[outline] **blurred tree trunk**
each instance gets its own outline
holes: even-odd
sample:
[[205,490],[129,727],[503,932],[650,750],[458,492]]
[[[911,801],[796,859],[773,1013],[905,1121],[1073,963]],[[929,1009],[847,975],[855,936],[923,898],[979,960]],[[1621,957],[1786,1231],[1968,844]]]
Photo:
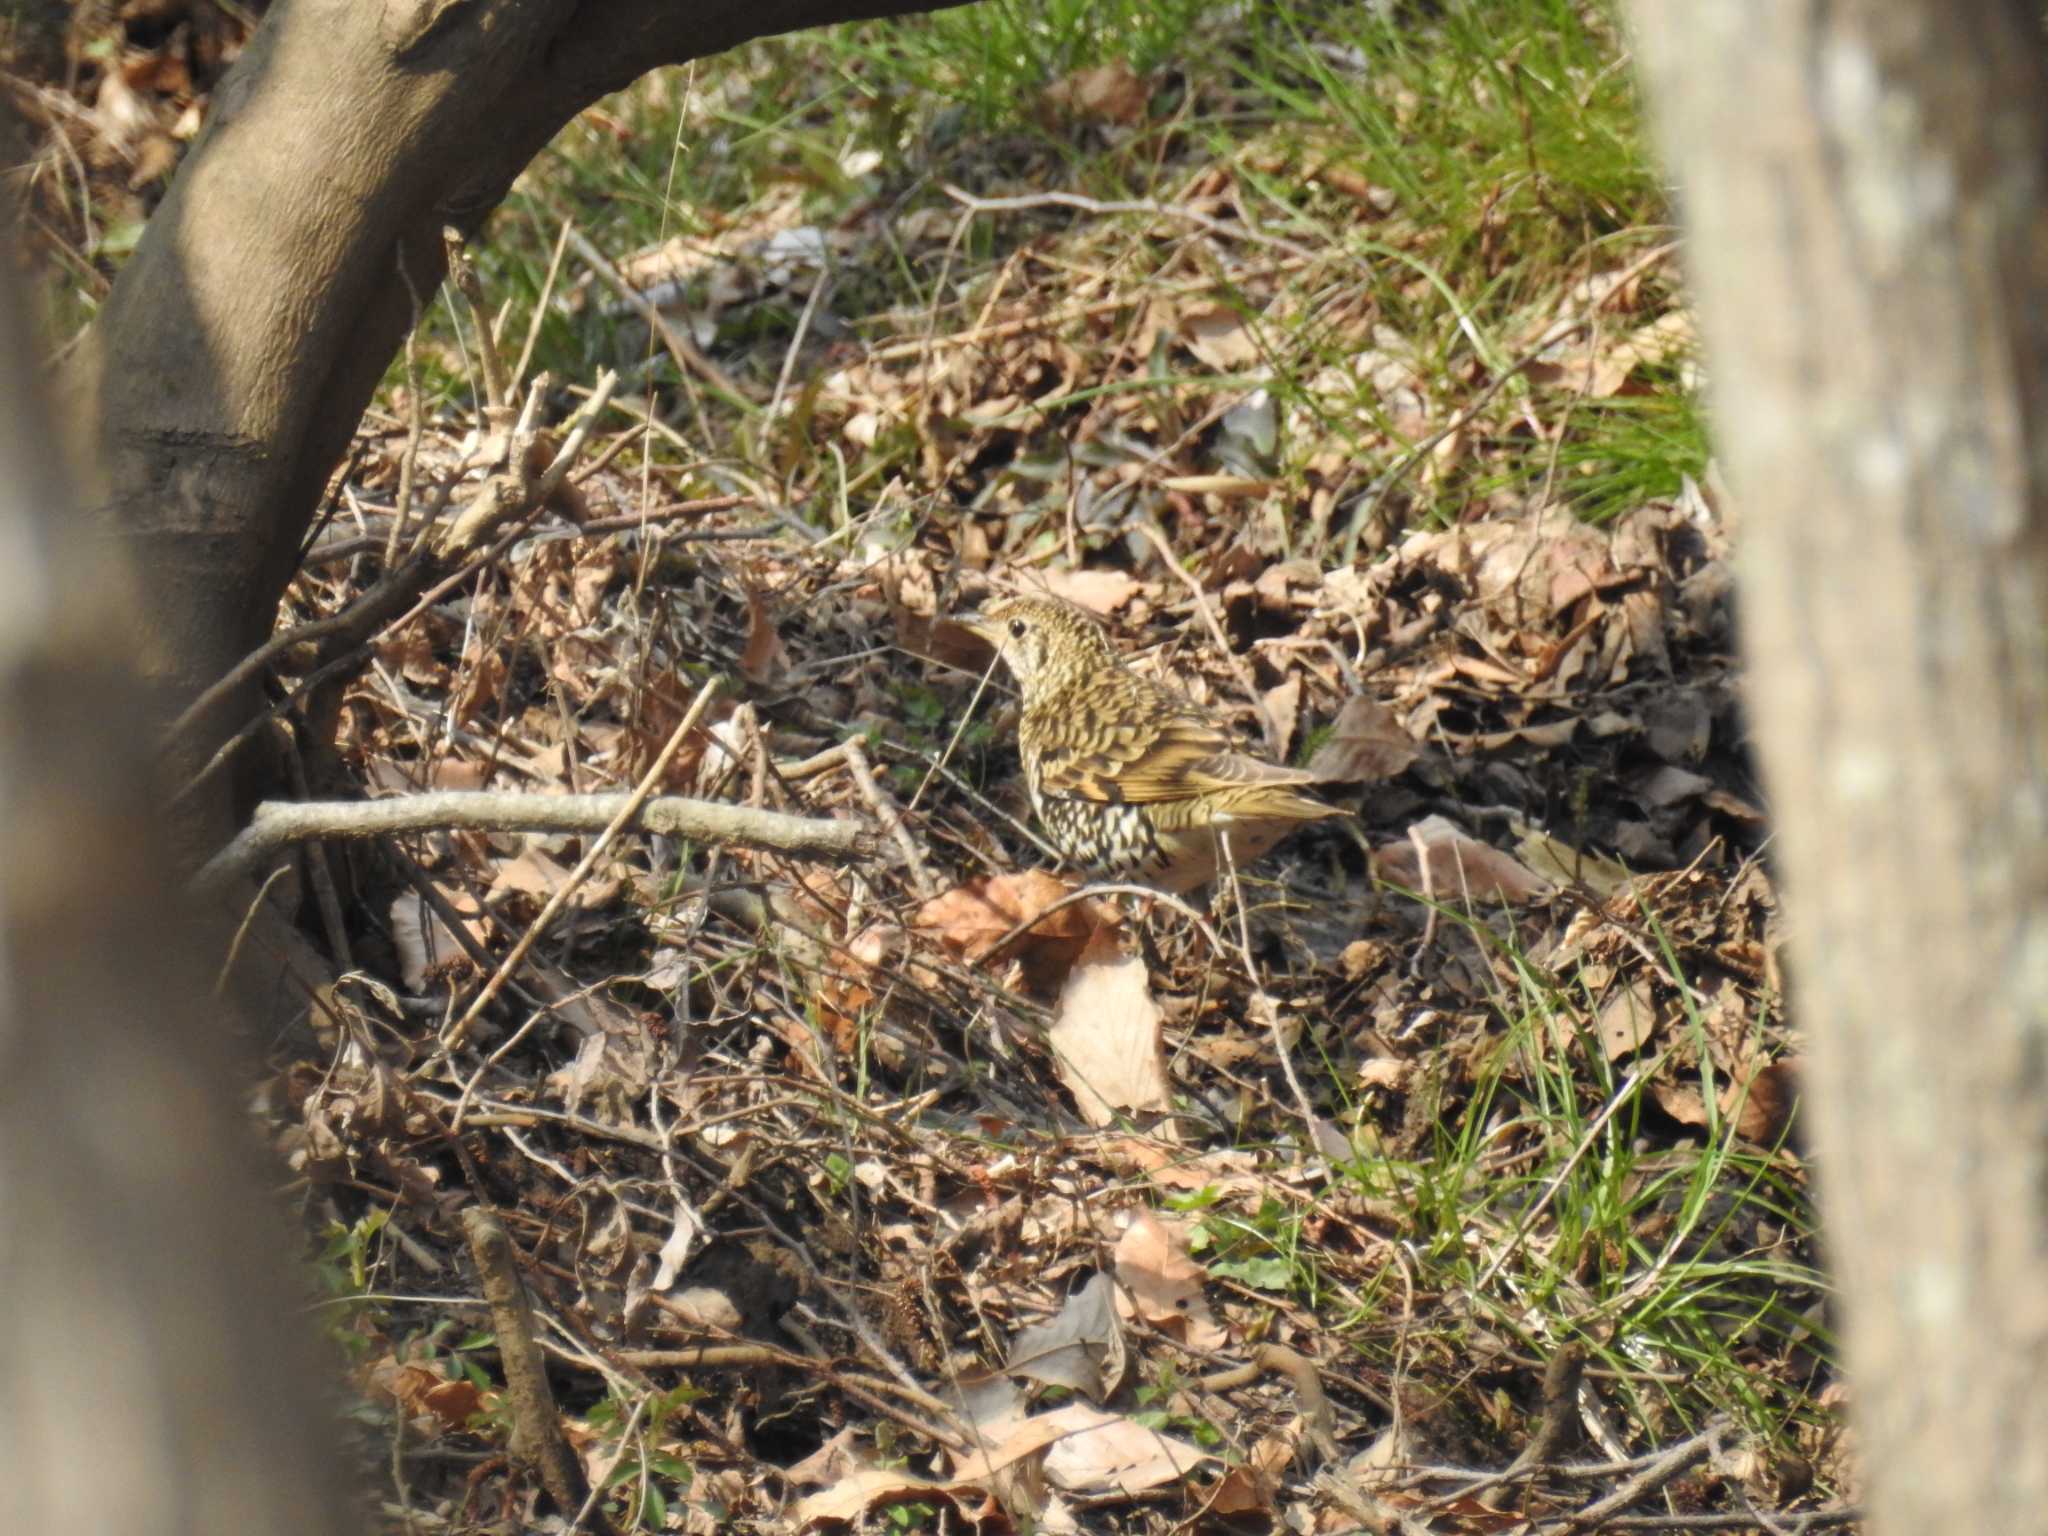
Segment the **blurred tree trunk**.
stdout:
[[1843,1295],[1853,1405],[1879,1532],[2048,1530],[2048,856],[2048,80],[2038,5],[1992,0],[1634,0],[1641,54],[1663,143],[1677,174],[1712,381],[1718,436],[1736,494],[1750,697],[1792,917],[1797,1012],[1812,1033],[1811,1096],[1825,1222]]
[[187,926],[188,903],[169,900],[159,806],[131,719],[137,688],[121,587],[60,515],[67,502],[32,370],[34,350],[11,284],[16,265],[12,211],[0,205],[0,1312],[0,1531],[143,1536],[202,1533],[340,1533],[357,1522],[330,1452],[336,1428],[321,1408],[333,1370],[311,1347],[302,1297],[285,1281],[286,1231],[260,1170],[254,1135],[233,1104],[238,1082],[223,1029],[198,1004],[208,948]]
[[145,571],[151,669],[181,703],[266,637],[312,512],[384,370],[443,275],[442,226],[475,231],[528,163],[575,114],[648,71],[791,29],[945,5],[953,0],[278,0],[213,96],[208,118],[68,374],[69,395],[100,471],[88,499]]

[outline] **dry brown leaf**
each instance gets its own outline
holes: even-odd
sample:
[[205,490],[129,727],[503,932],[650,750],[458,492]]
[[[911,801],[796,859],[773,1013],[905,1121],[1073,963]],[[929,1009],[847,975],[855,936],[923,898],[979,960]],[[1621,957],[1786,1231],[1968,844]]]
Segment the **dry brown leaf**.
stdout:
[[1737,1134],[1752,1143],[1768,1146],[1779,1143],[1794,1122],[1799,1101],[1801,1065],[1797,1058],[1783,1058],[1761,1067],[1749,1079],[1746,1087],[1731,1084],[1722,1094],[1724,1112],[1735,1113]]
[[912,929],[935,936],[946,948],[966,961],[999,963],[1014,959],[1022,965],[1029,990],[1049,993],[1061,985],[1098,928],[1116,925],[1116,913],[1092,900],[1073,903],[1036,922],[996,954],[992,953],[1010,932],[1073,892],[1066,883],[1040,869],[1019,874],[977,877],[922,904],[912,919]]
[[1648,1042],[1655,1029],[1656,1015],[1650,982],[1645,978],[1639,978],[1629,986],[1612,992],[1600,1009],[1596,1026],[1605,1055],[1611,1060],[1634,1054]]
[[367,1373],[367,1385],[389,1396],[404,1409],[408,1419],[432,1418],[443,1429],[460,1430],[484,1405],[477,1387],[466,1379],[449,1380],[431,1369],[385,1357],[371,1366]]
[[[500,863],[493,877],[490,895],[516,891],[544,901],[552,898],[566,882],[568,869],[540,849],[529,845],[517,855]],[[570,896],[567,905],[580,910],[601,910],[610,906],[617,898],[624,882],[618,874],[586,879]]]
[[973,1494],[972,1502],[979,1503],[986,1497],[979,1485],[931,1480],[905,1470],[860,1467],[830,1487],[798,1500],[793,1512],[799,1529],[825,1524],[842,1525],[860,1521],[876,1508],[911,1498],[941,1498],[958,1509],[962,1492]]
[[1406,770],[1420,754],[1421,749],[1386,706],[1365,695],[1355,695],[1342,706],[1328,736],[1312,756],[1307,769],[1321,781],[1335,783],[1369,783],[1388,779]]
[[[410,992],[424,991],[429,980],[442,969],[456,963],[468,964],[466,953],[439,917],[415,891],[405,890],[394,899],[388,916],[392,940],[398,954],[401,979]],[[491,924],[477,899],[467,890],[436,883],[435,888],[453,910],[464,919],[463,926],[479,944],[487,942]]]
[[843,1427],[815,1451],[787,1469],[784,1474],[791,1485],[799,1487],[823,1486],[861,1467],[858,1440],[864,1427],[850,1424]]
[[650,1044],[642,1030],[629,1026],[613,1030],[600,1029],[585,1036],[572,1060],[543,1079],[548,1095],[560,1097],[569,1113],[585,1113],[608,1124],[631,1125],[651,1083],[654,1069]]
[[1240,315],[1233,310],[1219,306],[1204,306],[1182,313],[1178,326],[1179,340],[1204,364],[1220,372],[1233,372],[1257,363],[1262,355],[1257,340]]
[[1005,1367],[1008,1374],[1075,1391],[1098,1405],[1119,1385],[1127,1367],[1127,1356],[1110,1277],[1098,1271],[1081,1289],[1071,1294],[1055,1316],[1019,1330],[1012,1341]]
[[1590,393],[1596,398],[1607,398],[1622,392],[1637,368],[1646,364],[1654,366],[1697,351],[1697,333],[1689,312],[1674,309],[1627,335],[1620,343],[1607,350],[1592,366]]
[[1264,693],[1263,704],[1274,729],[1274,738],[1269,744],[1273,757],[1285,762],[1291,751],[1298,718],[1302,687],[1299,674],[1290,674],[1286,680]]
[[[1428,894],[1440,901],[1500,901],[1516,904],[1546,899],[1554,888],[1505,852],[1470,837],[1441,817],[1430,817],[1411,828],[1411,838],[1378,846],[1372,858],[1379,877],[1420,894]],[[1415,846],[1418,838],[1429,862],[1427,881]]]
[[1054,1444],[1065,1437],[1117,1421],[1121,1417],[1084,1403],[1070,1403],[1060,1408],[1018,1420],[982,1425],[978,1449],[962,1462],[961,1480],[992,1478],[1003,1469]]
[[1115,932],[1098,929],[1062,986],[1047,1039],[1059,1075],[1072,1094],[1084,1119],[1096,1126],[1113,1124],[1125,1111],[1151,1112],[1171,1109],[1172,1095],[1165,1062],[1161,1011],[1151,992],[1145,965],[1140,957],[1123,953]]
[[1530,830],[1517,841],[1515,852],[1524,865],[1539,877],[1565,884],[1583,885],[1598,895],[1606,896],[1627,886],[1634,878],[1625,867],[1611,860],[1574,848],[1545,832]]
[[1046,571],[1043,576],[1044,586],[1052,595],[1097,614],[1111,615],[1141,590],[1140,583],[1126,572],[1115,570],[1063,570]]
[[[1784,1134],[1794,1118],[1798,1100],[1798,1063],[1794,1060],[1783,1060],[1757,1067],[1746,1080],[1725,1082],[1717,1096],[1720,1116],[1734,1115],[1736,1135],[1755,1144],[1772,1145]],[[1682,1124],[1704,1128],[1713,1123],[1697,1078],[1674,1082],[1655,1081],[1651,1092],[1660,1109]]]
[[1156,1141],[1133,1138],[1104,1141],[1097,1151],[1107,1165],[1119,1171],[1144,1174],[1161,1187],[1177,1190],[1210,1190],[1220,1198],[1239,1193],[1260,1193],[1268,1188],[1268,1182],[1257,1174],[1259,1159],[1255,1153],[1225,1150],[1191,1158]]
[[1120,60],[1074,72],[1045,88],[1044,101],[1056,110],[1088,121],[1134,124],[1144,119],[1149,106],[1150,93],[1148,83]]
[[1118,1240],[1114,1255],[1115,1272],[1135,1315],[1177,1337],[1190,1348],[1218,1348],[1225,1336],[1203,1297],[1204,1270],[1189,1255],[1185,1227],[1148,1211],[1139,1211]]
[[766,597],[750,588],[746,595],[748,614],[748,633],[739,661],[740,670],[747,680],[758,685],[767,685],[778,679],[790,666],[790,659],[777,630]]
[[1061,1439],[1048,1450],[1043,1465],[1048,1482],[1069,1492],[1093,1494],[1116,1493],[1131,1494],[1174,1482],[1212,1456],[1192,1443],[1120,1416]]

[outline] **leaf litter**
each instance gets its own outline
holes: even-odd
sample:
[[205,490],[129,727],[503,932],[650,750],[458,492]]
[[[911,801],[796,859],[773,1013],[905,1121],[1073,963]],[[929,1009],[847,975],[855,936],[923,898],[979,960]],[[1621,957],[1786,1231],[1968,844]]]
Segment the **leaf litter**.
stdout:
[[[1556,1326],[1512,1299],[1541,1276],[1607,1351],[1616,1458],[1649,1454],[1722,1399],[1637,1390],[1684,1379],[1670,1340],[1623,1321],[1669,1275],[1744,1253],[1773,1255],[1785,1284],[1729,1280],[1729,1311],[1818,1307],[1805,1229],[1747,1190],[1804,1198],[1776,898],[1735,695],[1724,499],[1693,482],[1591,526],[1554,499],[1472,495],[1448,518],[1422,513],[1537,418],[1644,389],[1689,356],[1691,321],[1665,268],[1590,270],[1522,335],[1530,395],[1473,405],[1390,307],[1315,298],[1344,261],[1249,215],[1262,155],[1400,243],[1399,195],[1351,176],[1339,146],[1248,146],[1238,163],[1183,143],[1156,212],[1039,203],[1033,175],[977,183],[971,197],[818,222],[788,184],[712,229],[613,259],[759,406],[785,488],[771,497],[747,474],[621,457],[577,485],[582,522],[543,521],[455,595],[374,637],[371,662],[324,699],[329,767],[375,795],[447,786],[574,792],[631,787],[714,672],[734,680],[667,771],[665,789],[808,815],[898,819],[908,837],[849,867],[636,835],[610,850],[463,1051],[437,1053],[437,1030],[559,889],[585,839],[451,830],[355,851],[339,867],[356,966],[277,1061],[263,1104],[322,1244],[335,1335],[366,1393],[429,1447],[502,1448],[505,1410],[456,1237],[459,1210],[488,1198],[525,1254],[536,1307],[555,1324],[565,1427],[592,1480],[657,1484],[671,1530],[841,1530],[924,1505],[973,1530],[1149,1530],[1243,1518],[1305,1529],[1508,1529],[1498,1509],[1416,1469],[1506,1466],[1523,1444]],[[1309,769],[1358,823],[1310,828],[1253,871],[1207,923],[1083,887],[1034,843],[1001,682],[951,614],[1015,586],[1044,588],[1103,617],[1128,655]],[[1561,1093],[1673,1161],[1729,1126],[1749,1158],[1700,1187],[1644,1163],[1629,1175],[1639,1252],[1578,1251],[1539,1187],[1465,1188],[1448,1220],[1426,1195],[1459,1126],[1487,1143],[1464,1174],[1575,1167],[1528,1105]],[[897,250],[934,264],[975,226],[997,239],[994,263],[926,308],[862,313],[827,279]],[[1113,65],[1062,79],[1044,110],[1099,135],[1145,132],[1160,84]],[[431,1460],[409,1474],[411,1514],[450,1529],[531,1497],[501,1471],[472,1486]],[[388,527],[406,432],[373,416],[346,489],[356,538]],[[1797,1471],[1780,1455],[1672,1491],[1698,1512],[1791,1497]],[[284,628],[345,609],[369,576],[316,545],[279,616]],[[1744,1358],[1785,1402],[1831,1369],[1799,1332],[1745,1335]],[[430,421],[418,473],[456,502],[485,475],[460,416]],[[746,317],[786,296],[817,301],[808,340],[750,343]],[[1360,470],[1442,430],[1411,482],[1377,490]],[[875,470],[858,512],[832,526],[833,464]],[[1567,1512],[1588,1495],[1570,1482],[1523,1483],[1524,1512]],[[1461,1285],[1409,1256],[1448,1243],[1476,1255]],[[1824,1422],[1806,1441],[1836,1487],[1846,1452]],[[1308,1378],[1241,1366],[1273,1349],[1307,1363]],[[571,317],[610,302],[580,278],[562,301]]]

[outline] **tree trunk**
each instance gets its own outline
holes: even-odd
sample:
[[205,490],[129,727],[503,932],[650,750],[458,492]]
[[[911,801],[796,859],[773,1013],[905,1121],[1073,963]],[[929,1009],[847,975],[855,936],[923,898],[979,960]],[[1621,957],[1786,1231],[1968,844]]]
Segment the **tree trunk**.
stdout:
[[0,1310],[0,1531],[53,1533],[338,1533],[356,1527],[351,1499],[329,1453],[336,1429],[321,1407],[333,1369],[312,1350],[304,1297],[285,1281],[286,1232],[260,1171],[253,1134],[234,1106],[238,1077],[219,1022],[201,1011],[197,969],[213,953],[185,924],[191,903],[170,901],[157,801],[130,719],[136,689],[118,582],[93,562],[57,511],[66,504],[30,367],[34,352],[12,284],[15,229],[0,207]]
[[1650,95],[1682,192],[1722,450],[1737,497],[1750,696],[1789,898],[1799,1013],[1811,1033],[1813,1121],[1824,1212],[1844,1301],[1846,1354],[1878,1531],[2048,1531],[2048,822],[2048,203],[2048,81],[2038,6],[1974,0],[1635,0]]
[[66,383],[100,469],[89,499],[146,572],[151,671],[181,700],[195,694],[265,636],[314,506],[414,314],[409,279],[424,305],[443,274],[442,225],[474,229],[501,200],[516,175],[576,113],[650,69],[795,28],[939,6],[949,0],[279,0],[214,95],[208,120],[87,339]]

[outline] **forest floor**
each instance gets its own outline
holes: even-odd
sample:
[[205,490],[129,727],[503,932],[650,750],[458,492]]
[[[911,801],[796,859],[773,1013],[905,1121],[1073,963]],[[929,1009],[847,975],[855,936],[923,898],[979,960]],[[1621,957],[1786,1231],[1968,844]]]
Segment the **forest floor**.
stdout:
[[[1799,1125],[1766,807],[1751,776],[1731,623],[1731,506],[1709,462],[1669,201],[1645,147],[1625,44],[1605,6],[1550,0],[1407,6],[989,1],[954,13],[775,40],[652,78],[571,126],[471,248],[476,298],[442,297],[365,420],[278,619],[280,632],[349,609],[419,528],[448,526],[506,466],[584,436],[545,510],[286,709],[311,794],[658,790],[863,825],[855,861],[697,839],[450,827],[316,851],[300,873],[306,929],[343,974],[274,1057],[257,1098],[327,1294],[313,1307],[355,1389],[351,1424],[388,1530],[564,1529],[564,1513],[505,1458],[516,1420],[459,1213],[493,1206],[518,1251],[568,1440],[615,1527],[656,1531],[1773,1531],[1853,1528],[1855,1490]],[[1309,769],[1346,809],[1191,905],[1089,896],[1040,841],[1021,787],[1008,682],[952,614],[1018,589],[1045,589],[1099,614],[1131,661],[1234,720],[1249,746]],[[89,318],[247,17],[194,0],[180,25],[86,35],[11,83],[43,141],[33,180],[57,332]]]

